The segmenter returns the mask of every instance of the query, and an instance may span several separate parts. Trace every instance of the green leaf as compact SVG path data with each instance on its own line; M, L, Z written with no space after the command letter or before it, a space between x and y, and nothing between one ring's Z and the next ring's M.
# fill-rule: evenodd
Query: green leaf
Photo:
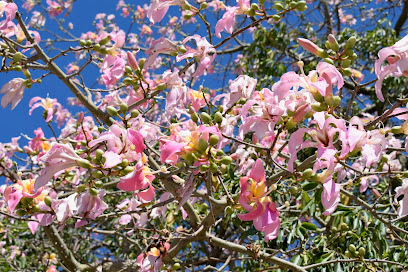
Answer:
M317 230L317 226L315 224L307 222L303 222L301 225L302 227L308 230L315 231L313 230Z

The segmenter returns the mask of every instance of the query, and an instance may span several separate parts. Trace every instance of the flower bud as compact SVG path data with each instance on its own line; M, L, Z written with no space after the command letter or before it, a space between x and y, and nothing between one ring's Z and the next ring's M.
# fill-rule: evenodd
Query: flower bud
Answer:
M111 106L107 106L107 107L106 109L108 114L112 116L116 116L118 115L118 111L116 110L117 109Z
M221 124L223 120L223 117L221 112L216 112L214 115L214 121L219 124Z
M86 189L86 185L84 184L82 184L80 185L75 189L80 193L82 192Z
M95 182L94 185L96 188L102 188L103 186L103 182L99 180Z
M134 171L135 169L135 167L133 166L127 166L126 168L120 171L120 174L123 176L125 176L130 173Z
M23 54L20 52L16 52L13 57L13 62L16 63L20 62L20 61L22 58Z
M135 118L139 116L140 112L137 110L133 110L131 113L131 118Z
M86 45L86 40L81 39L79 42L80 46L83 47Z
M218 165L212 162L212 164L211 162L209 168L211 172L216 173L218 170Z
M350 66L351 62L352 61L348 59L344 59L346 60L343 60L342 65L344 68L348 68Z
M97 179L100 179L104 177L104 175L102 171L101 170L97 170L97 171L92 172L92 176Z
M51 197L47 196L44 198L44 202L47 206L51 207L52 203L52 201Z
M128 110L128 105L126 103L122 102L120 105L120 112L124 114L126 114L126 113Z
M97 149L95 152L96 159L97 157L100 161L104 153L104 151L100 149Z
M296 126L297 122L295 121L294 120L292 116L286 123L285 126L286 129L288 130L292 129Z
M220 162L221 164L228 165L232 163L232 158L229 156L225 156L221 158Z
M209 141L210 145L213 146L217 145L219 141L219 136L214 134L210 136Z
M202 138L201 137L198 141L198 147L197 145L198 150L204 153L207 149L208 148L208 144L207 140L206 140Z
M96 197L98 194L98 190L94 188L91 188L89 191L89 192L91 195L92 196Z
M273 7L278 11L284 10L285 9L282 3L280 2L275 2Z
M99 51L101 49L101 45L98 43L94 45L93 46L93 50L95 51Z
M296 9L301 12L305 11L307 9L306 2L304 1L299 1L296 6Z
M14 71L20 72L22 70L22 66L18 65L15 65L13 68Z
M224 151L220 149L220 151L219 149L216 153L216 156L220 156L224 155Z
M130 52L128 50L127 54L127 58L129 66L134 70L138 70L139 67L134 55Z
M329 57L329 55L324 49L320 48L319 49L316 53L316 54L318 57L325 58Z
M364 257L366 252L365 248L361 247L360 247L358 251L358 255L361 257Z
M354 254L356 252L356 248L352 243L351 245L350 243L349 248L350 253Z
M158 90L162 90L166 89L167 85L166 83L161 83L157 85L156 89Z
M347 68L343 69L343 74L346 76L351 76L352 74L352 70L350 68Z
M199 166L199 168L200 172L204 173L205 172L209 169L209 166L207 165L203 164Z
M126 85L130 85L134 82L133 81L130 77L126 77L123 81L124 84Z
M191 118L193 122L198 123L198 114L195 112L191 114Z
M200 118L203 123L207 124L211 123L212 120L210 115L205 112L203 112L200 114Z
M177 52L183 54L187 52L187 49L184 47L186 46L180 45L178 46L177 47Z
M349 59L352 61L356 60L358 56L356 53L353 53L350 57L349 55Z
M310 178L312 176L313 172L313 170L309 168L305 170L304 170L302 174L302 180L306 180Z
M88 169L91 169L92 167L92 166L88 160L84 159L81 159L77 161L77 163L80 167Z
M293 9L294 8L296 7L297 3L295 1L291 1L289 4L289 7Z
M324 60L325 62L330 64L333 65L334 65L334 63L332 59L328 58L324 58Z
M250 9L244 13L246 14L246 15L251 17L256 15L256 14L255 10L251 9Z
M141 70L143 69L146 59L144 58L143 58L139 60L139 66Z
M133 74L133 70L130 66L126 65L125 68L125 73L129 75Z
M278 15L273 15L272 17L273 21L277 22L282 18Z
M200 10L206 9L208 5L206 2L202 2L200 5Z
M356 42L356 38L357 37L353 36L349 38L346 43L345 48L346 49L353 48L355 46Z
M256 11L260 10L259 6L255 3L252 3L251 5L251 9Z
M34 213L42 212L41 211L41 209L39 205L35 205L31 208L31 212Z
M392 132L390 133L397 134L403 133L402 127L400 126L396 126L392 127L390 131Z
M329 49L327 50L331 49L331 45L329 41L326 41L325 44L326 49Z
M347 49L344 54L348 57L352 56L354 54L354 50L352 49Z
M337 96L333 96L333 106L334 108L339 106L341 102L341 97Z
M103 38L99 41L99 44L103 46L104 45L105 45L111 40L111 36L109 35Z
M92 41L91 40L87 40L86 42L86 46L88 46L88 47L92 45Z
M175 263L171 266L171 270L176 271L178 271L181 267L180 263Z

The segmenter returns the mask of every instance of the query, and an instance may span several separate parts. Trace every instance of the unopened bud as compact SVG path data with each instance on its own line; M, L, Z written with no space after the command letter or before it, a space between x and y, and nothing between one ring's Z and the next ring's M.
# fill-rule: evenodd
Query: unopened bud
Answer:
M214 121L219 124L221 124L223 120L223 117L221 112L216 112L214 115Z
M44 202L47 206L51 207L52 203L52 201L51 197L47 196L44 198Z
M124 114L126 114L127 110L128 112L128 107L126 103L122 102L120 105L120 112Z
M211 164L210 162L210 167L209 168L211 172L216 173L218 170L218 165L212 162Z
M177 46L177 52L181 53L182 54L186 53L187 51L186 47L182 45L178 45L180 46Z
M272 17L273 21L277 22L282 18L278 15L273 15Z
M351 76L352 74L352 70L349 68L345 68L344 70L343 68L343 72L345 76Z
M118 115L118 111L116 110L117 109L111 106L107 106L107 107L106 109L108 114L112 116L116 116Z
M225 156L221 158L220 162L221 164L228 165L232 163L232 158L229 156Z
M143 58L139 60L139 66L141 70L142 70L146 61L146 60L147 59Z
M307 9L306 2L304 1L299 1L296 6L296 9L301 12L305 11Z
M139 67L134 55L130 52L128 50L127 54L127 58L129 66L134 70L138 70Z
M120 171L120 174L123 176L125 176L130 173L134 171L135 169L135 167L133 166L127 166L126 168Z
M96 188L102 188L103 186L103 182L99 180L95 182L94 185Z
M97 179L100 179L104 177L104 175L102 171L101 170L97 170L97 171L92 172L92 176Z
M200 5L200 10L206 9L208 5L206 2L202 2Z
M256 11L260 10L258 5L256 3L252 3L251 5L251 9Z
M80 167L88 169L91 169L92 167L92 166L88 160L84 159L81 159L77 161L77 163Z
M204 152L206 151L208 147L208 143L207 140L206 140L202 138L201 137L198 141L198 145L197 147L199 151Z
M212 120L210 115L205 112L203 112L200 114L200 118L201 120L204 124L208 124L211 123Z
M219 141L219 136L214 134L210 136L209 141L210 145L213 146L217 145Z
M204 173L205 172L209 169L209 166L207 165L203 164L199 166L199 168L200 172Z
M316 55L322 58L326 58L329 57L328 53L323 49L321 48L320 47L318 51L317 49Z
M94 188L91 188L89 191L90 195L96 197L98 194L98 190Z
M390 133L397 134L403 133L402 127L400 126L396 126L392 127L390 131L392 132Z
M273 7L278 11L284 10L285 9L282 3L280 2L275 2Z
M135 118L139 116L140 112L137 110L133 110L131 113L131 118Z
M166 89L167 85L166 83L159 83L161 84L157 85L156 89L158 90L162 90Z
M104 153L104 151L100 149L98 149L95 151L95 155L97 159L101 160L102 157Z
M356 42L356 37L353 36L349 38L346 43L345 49L353 48L355 46Z
M103 38L99 41L99 44L103 46L104 45L105 45L111 40L111 36L109 35Z
M16 52L13 57L13 62L16 63L20 62L20 61L22 58L23 54L20 52Z
M351 60L347 59L345 59L344 61L343 59L342 65L344 68L348 68L351 64Z

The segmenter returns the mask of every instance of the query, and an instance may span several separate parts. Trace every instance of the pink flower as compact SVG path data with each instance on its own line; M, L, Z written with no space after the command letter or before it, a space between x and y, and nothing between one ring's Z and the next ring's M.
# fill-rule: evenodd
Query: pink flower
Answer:
M148 50L145 51L146 54L149 55L145 63L145 67L149 67L153 64L157 57L160 53L168 53L177 52L177 45L173 42L167 38L161 37L162 38L153 41L150 46Z
M58 3L58 2L50 0L47 0L46 2L48 5L47 9L49 14L50 18L55 18L55 17L63 12L63 6Z
M33 179L30 179L26 180L19 180L18 182L7 187L4 192L4 197L7 204L11 213L13 213L13 212L20 201L23 197L34 198L40 195L42 191L43 190L37 190L39 191L35 192L34 187L35 180Z
M394 204L400 203L399 204L398 212L399 218L408 214L408 179L403 179L402 184L403 185L399 186L395 189L396 193L395 197L394 198ZM402 200L398 201L398 199L402 194L403 196Z
M104 201L103 203L103 198L106 194L104 190L100 190L96 196L94 196L88 191L79 195L76 200L76 205L77 209L75 214L81 216L84 218L89 218L94 220L106 210L108 206ZM77 228L87 224L87 221L82 219L76 223L75 228Z
M148 167L144 165L146 161L146 157L144 156L141 162L137 163L135 170L127 175L121 178L118 184L118 189L125 191L131 191L144 190L137 193L138 197L145 202L149 202L154 199L155 192L153 187L151 183L154 179L154 175L153 175Z
M229 101L226 105L228 109L229 108L242 98L248 99L252 98L252 95L255 90L257 80L248 76L244 75L239 75L234 81L230 82L229 87L231 92L230 93Z
M330 179L323 184L323 191L321 197L322 204L326 211L322 213L323 215L327 216L331 214L336 210L337 206L340 201L340 193L341 185L337 184L330 178Z
M216 56L216 49L207 41L205 37L200 37L198 34L188 37L183 40L183 44L185 44L192 39L196 40L197 49L188 48L188 50L183 54L177 56L176 60L178 62L184 59L189 58L195 58L199 64L193 76L194 77L198 77L204 74L205 71L209 69Z
M58 112L58 110L62 109L62 108L61 104L57 102L57 99L44 98L38 97L34 97L30 100L29 105L30 109L29 114L30 116L32 114L33 110L39 107L43 107L47 114L47 116L45 120L46 122L50 122L53 118L53 114Z
M169 243L160 241L159 243L160 243L157 247L153 247L146 253L141 253L137 258L137 263L139 266L139 272L157 272L161 271L160 268L162 266L162 262L163 252L160 252L161 248L164 248L164 254L170 249L170 245Z
M250 1L248 0L237 0L237 5L234 7L227 7L225 12L223 16L217 23L215 27L215 32L217 37L221 39L221 35L220 33L225 29L228 33L232 34L233 30L234 30L235 18L236 15L241 15L250 10Z
M106 86L109 87L115 84L120 79L121 79L124 73L125 69L126 61L121 57L115 57L111 55L107 55L104 60L102 64L102 68L101 68L103 73L102 78L103 81Z
M3 16L4 12L6 16L6 19L0 22L0 30L3 30L7 28L8 26L8 22L12 21L15 17L15 15L18 10L18 8L16 4L14 3L8 3L5 1L0 1L0 16Z
M148 8L147 12L147 16L149 19L152 24L159 22L163 19L171 5L179 5L188 4L187 1L183 0L151 0L151 3Z
M246 214L238 214L239 218L244 221L249 221L253 220L254 225L257 230L265 233L265 242L276 238L280 227L279 212L276 208L276 205L272 201L271 197L267 196L268 192L268 189L266 185L264 168L261 160L257 159L254 166L249 172L247 177L242 177L240 180L241 193L239 198L239 202L246 211L250 212Z
M3 86L0 91L0 93L4 93L4 94L1 100L1 105L4 109L9 103L12 111L15 107L16 107L21 100L23 96L25 88L24 84L25 80L21 78L14 78Z
M407 56L408 48L408 35L402 39L393 45L394 46L384 48L379 51L378 54L379 59L375 63L375 72L378 80L375 84L376 95L380 101L384 102L384 98L381 89L384 78L388 75L395 77L405 76L408 77L408 60ZM381 66L386 59L389 64L384 66Z
M89 142L88 146L92 148L100 144L102 146L106 146L105 152L103 156L106 160L103 166L105 168L112 168L121 163L123 159L127 159L132 162L140 158L140 154L142 153L145 148L143 141L143 136L137 131L133 129L126 129L122 128L116 124L115 124L110 127L108 132L102 133L98 138L93 140Z
M34 191L36 191L43 186L47 184L47 183L56 173L69 167L78 166L78 162L83 161L83 159L77 155L69 144L63 144L56 143L52 147L50 151L41 158L41 161L45 162L46 167L40 171L40 176L36 180L34 187Z

